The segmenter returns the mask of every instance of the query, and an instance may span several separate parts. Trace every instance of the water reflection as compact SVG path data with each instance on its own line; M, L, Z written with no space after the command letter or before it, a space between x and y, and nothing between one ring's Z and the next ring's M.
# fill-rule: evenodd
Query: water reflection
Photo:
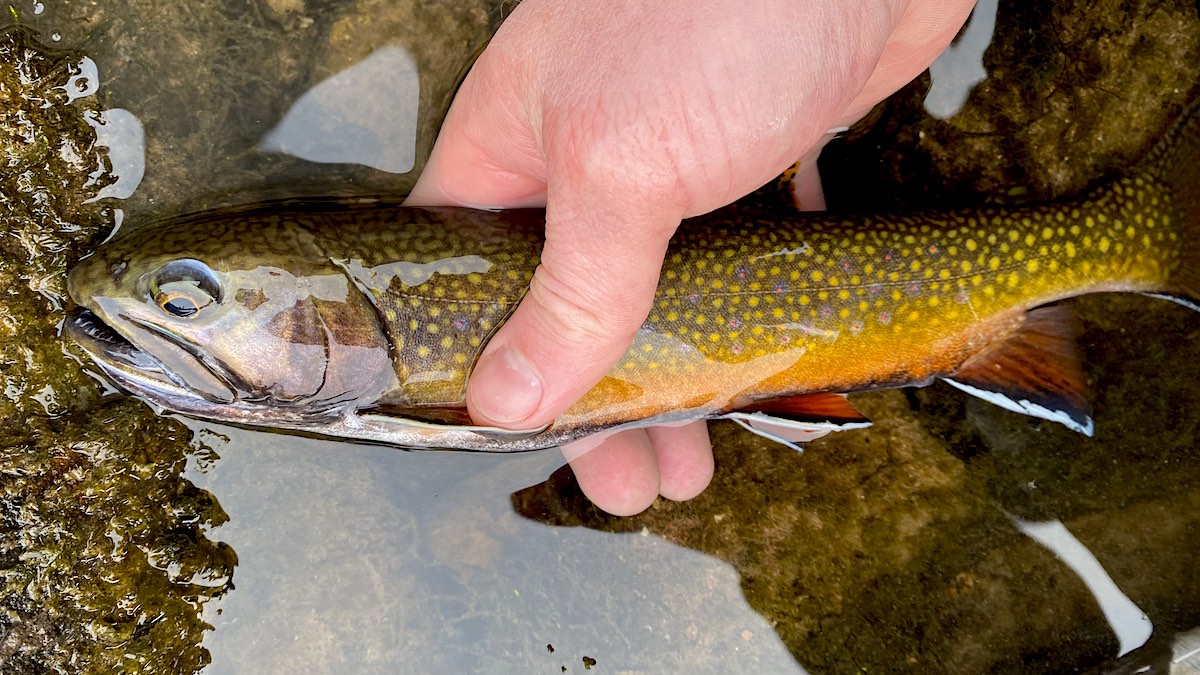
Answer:
M988 77L983 60L984 53L992 41L999 0L978 0L969 20L954 43L933 62L929 69L931 84L924 100L924 110L934 117L944 119L951 117L961 109L974 87Z
M415 166L420 94L418 67L407 49L401 46L388 46L375 50L364 60L322 81L299 98L258 146L264 151L285 153L309 161L323 163L354 163L393 173L406 173Z
M219 493L231 520L213 533L238 550L237 591L204 613L216 628L204 641L214 658L209 672L395 672L491 672L518 669L579 672L584 655L596 659L604 670L656 672L711 672L717 662L723 669L783 672L795 669L790 655L768 623L741 598L737 574L726 564L640 531L617 535L585 529L551 528L519 517L509 505L511 494L539 482L564 462L558 453L473 457L469 463L450 453L408 453L188 423L215 431L229 440L213 446L222 459L203 472L191 468L185 475L199 487Z

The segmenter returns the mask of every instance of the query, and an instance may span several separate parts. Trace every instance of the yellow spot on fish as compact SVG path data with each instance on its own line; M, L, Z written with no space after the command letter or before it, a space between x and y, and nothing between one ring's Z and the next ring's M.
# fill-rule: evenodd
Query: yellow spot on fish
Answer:
M823 272L819 270L816 270L811 273L811 279L815 282L820 282L824 277Z
M1055 232L1050 228L1048 227L1043 229L1042 233L1042 238L1047 240L1053 238Z
M1006 281L1009 287L1015 287L1019 285L1020 278L1018 274L1014 272L1009 274Z
M448 336L442 338L440 342L441 347L447 349L451 348L453 345L453 339Z
M419 345L417 349L417 355L422 358L426 358L431 354L430 350L427 346L423 345Z
M1027 271L1032 272L1037 272L1039 265L1038 260L1034 259L1028 261L1026 265Z
M1107 252L1111 245L1110 239L1106 236L1101 238L1099 242L1098 247L1101 252Z
M928 299L928 305L931 307L936 307L940 304L940 300L938 296L933 296Z
M1036 237L1031 233L1026 235L1024 242L1026 246L1033 246L1036 242Z

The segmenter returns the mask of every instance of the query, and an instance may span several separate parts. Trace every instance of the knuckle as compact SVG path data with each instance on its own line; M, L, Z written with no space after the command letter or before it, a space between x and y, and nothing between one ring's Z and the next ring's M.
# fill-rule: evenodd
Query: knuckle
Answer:
M544 265L537 268L525 301L532 303L536 320L547 337L571 351L592 352L607 345L627 347L642 319L633 307L638 303L603 297L583 279L557 275Z

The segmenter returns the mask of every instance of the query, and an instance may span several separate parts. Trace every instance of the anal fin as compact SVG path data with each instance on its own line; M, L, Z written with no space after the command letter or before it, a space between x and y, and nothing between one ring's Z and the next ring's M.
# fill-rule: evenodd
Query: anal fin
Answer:
M1093 431L1091 408L1085 394L1086 378L1076 352L1074 323L1069 309L1064 306L1049 306L1033 309L1026 314L1023 325L1005 340L971 357L953 373L943 378L951 385L1006 409L1059 423L1091 437Z

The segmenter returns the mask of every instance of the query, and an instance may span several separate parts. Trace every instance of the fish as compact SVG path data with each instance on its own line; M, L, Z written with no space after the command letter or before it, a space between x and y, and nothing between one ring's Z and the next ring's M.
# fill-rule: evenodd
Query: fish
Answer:
M512 430L473 424L465 408L466 385L480 353L529 289L544 240L544 211L408 207L382 198L337 198L261 203L176 216L122 233L79 262L68 275L69 294L76 306L63 328L111 382L163 410L226 423L399 446L498 452L534 450L597 438L622 429L723 418L791 447L826 433L869 426L848 394L943 381L1007 409L1053 421L1089 436L1095 430L1067 299L1090 293L1132 292L1165 298L1199 311L1200 117L1194 106L1149 154L1124 175L1074 198L1043 204L890 214L784 213L734 206L684 221L669 245L650 312L623 356L599 383L546 427Z

